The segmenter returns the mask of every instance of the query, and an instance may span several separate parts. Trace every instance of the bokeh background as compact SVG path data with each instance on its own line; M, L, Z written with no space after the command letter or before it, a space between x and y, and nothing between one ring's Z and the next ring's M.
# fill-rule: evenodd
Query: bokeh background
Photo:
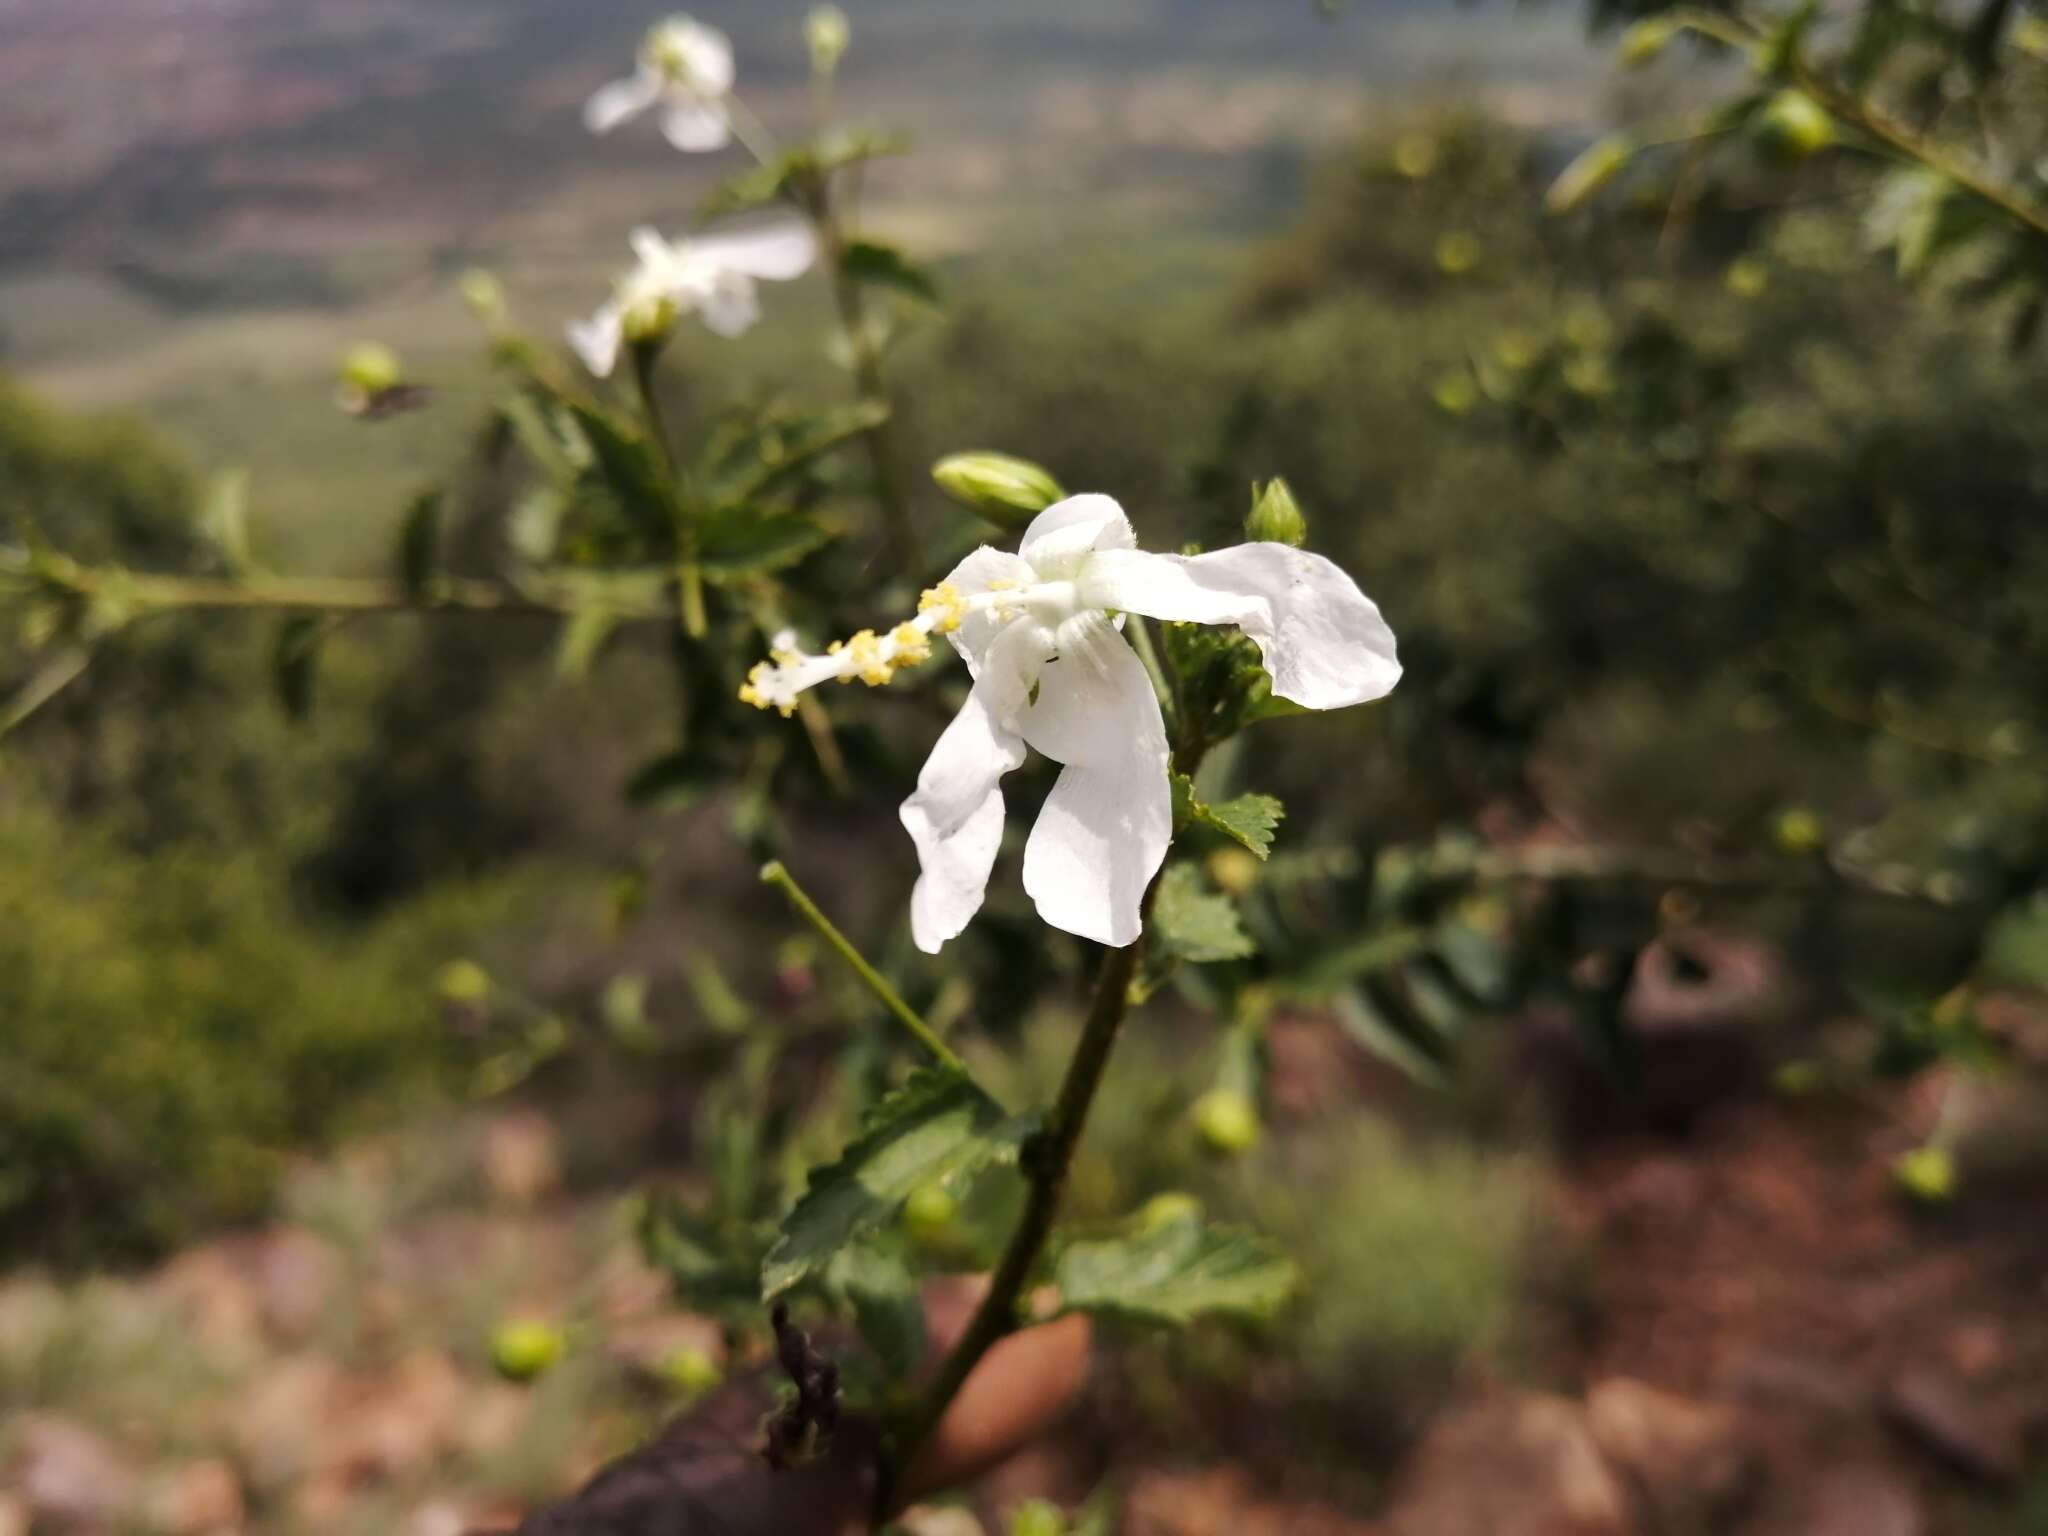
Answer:
M840 110L915 139L870 179L867 222L937 273L943 304L909 306L889 373L924 526L964 530L920 468L956 448L1004 448L1124 501L1148 544L1234 539L1254 478L1287 476L1320 548L1352 569L1400 634L1408 678L1383 707L1262 727L1211 776L1288 804L1274 860L1198 846L1204 880L1237 898L1260 955L1166 991L1130 1030L1074 1182L1083 1222L1182 1194L1279 1235L1304 1269L1301 1300L1269 1325L1116 1339L1072 1428L973 1494L991 1531L1037 1495L1128 1533L2048 1532L2048 1147L2043 677L2048 677L2048 389L2007 319L1902 285L1851 174L1759 163L1680 201L1656 174L1558 219L1543 192L1573 153L1643 105L1711 101L1729 67L1671 60L1627 77L1577 8L1247 0L861 0ZM0 1531L371 1531L453 1536L565 1491L757 1348L659 1240L669 1198L745 1233L845 1137L888 1065L881 1023L753 872L778 853L1017 1103L1055 1080L1089 963L1000 873L981 936L936 968L910 951L901 916L915 866L892 812L924 727L892 716L862 787L766 809L779 771L715 793L629 793L672 729L662 646L516 620L377 618L343 626L281 707L271 624L231 613L138 625L0 743ZM0 0L0 512L26 512L81 558L196 567L218 473L244 470L262 558L285 571L381 571L404 500L428 478L455 487L450 564L490 570L521 488L491 448L495 384L458 282L487 267L538 336L593 306L640 221L678 229L734 161L685 160L645 132L592 140L577 119L655 14L626 0ZM747 342L679 348L674 406L844 392L822 357L829 304L816 281L780 289ZM808 107L801 5L704 0L696 12L733 34L748 103L794 133ZM335 409L335 360L366 337L399 347L428 407L372 424ZM983 1203L912 1202L905 1239L941 1268L986 1257ZM3 612L6 678L33 678L32 638ZM1253 1101L1252 1133L1203 1113L1219 1089Z

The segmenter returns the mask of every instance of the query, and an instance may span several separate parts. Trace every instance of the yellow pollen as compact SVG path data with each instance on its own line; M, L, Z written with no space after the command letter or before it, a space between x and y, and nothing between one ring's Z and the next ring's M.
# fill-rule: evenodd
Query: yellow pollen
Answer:
M926 635L913 623L907 621L898 625L891 633L890 638L895 646L894 664L898 666L911 666L923 663L930 655L930 646Z
M852 674L869 686L882 686L891 681L894 669L893 662L882 654L882 642L872 629L863 629L848 639L845 646L852 662Z
M918 610L920 615L935 615L932 631L943 634L957 630L966 615L965 599L953 583L946 582L922 592Z

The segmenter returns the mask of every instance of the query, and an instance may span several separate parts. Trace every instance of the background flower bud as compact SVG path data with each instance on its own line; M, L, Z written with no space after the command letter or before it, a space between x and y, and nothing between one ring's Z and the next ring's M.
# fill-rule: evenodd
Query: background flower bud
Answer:
M1797 164L1826 147L1834 140L1834 123L1826 109L1804 92L1788 88L1777 93L1754 122L1754 141L1759 151L1766 159L1781 165Z
M1259 1141L1261 1126L1257 1109L1245 1094L1227 1089L1216 1089L1204 1094L1193 1106L1192 1117L1198 1135L1209 1150L1223 1156L1236 1156L1248 1151Z
M850 24L844 12L836 5L826 4L815 7L806 19L805 36L814 71L822 76L833 73L850 44Z
M366 398L373 398L398 386L403 379L403 365L397 353L385 344L365 341L354 346L344 355L339 370L340 383L345 390Z
M1247 539L1257 542L1276 542L1299 548L1306 540L1307 530L1305 518L1284 479L1276 477L1254 493L1253 504L1245 525Z
M1042 510L1065 497L1065 491L1047 471L1032 462L996 452L982 451L950 455L933 466L932 477L946 493L997 525L1007 529L1021 528Z
M522 1383L534 1380L559 1361L566 1351L566 1340L560 1330L546 1323L524 1321L503 1324L493 1335L491 1349L493 1366L501 1376L510 1381Z

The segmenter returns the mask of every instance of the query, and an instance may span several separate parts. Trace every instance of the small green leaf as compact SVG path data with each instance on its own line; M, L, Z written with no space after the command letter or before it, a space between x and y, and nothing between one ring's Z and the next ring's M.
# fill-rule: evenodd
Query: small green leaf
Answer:
M845 244L840 257L841 270L858 281L893 290L933 305L940 303L940 293L933 277L894 246L867 240L855 240Z
M660 548L674 535L675 511L666 476L655 450L641 434L599 409L577 404L570 409L590 448L597 473L633 523Z
M1252 792L1211 806L1196 798L1191 781L1184 775L1174 774L1172 787L1175 825L1201 824L1234 840L1264 861L1269 855L1276 828L1286 813L1278 798Z
M851 1303L860 1335L894 1377L907 1378L915 1371L923 1356L926 1343L923 1309L916 1278L899 1250L861 1241L840 1250L826 1267L824 1278L827 1288Z
M556 645L555 664L557 675L568 680L580 679L587 675L596 657L621 621L617 611L606 605L591 603L578 608L562 625Z
M1255 953L1255 946L1242 927L1237 910L1227 898L1206 889L1200 871L1192 864L1182 862L1169 868L1163 877L1153 907L1153 928L1166 954L1195 964L1240 959Z
M1172 1326L1184 1325L1199 1317L1217 1314L1256 1318L1272 1316L1292 1294L1298 1280L1296 1266L1258 1235L1240 1228L1206 1226L1191 1217L1111 1240L1070 1244L1060 1255L1054 1275L1065 1309Z
M962 1072L941 1068L922 1070L870 1110L857 1137L834 1164L813 1170L807 1190L788 1215L764 1263L761 1278L763 1299L771 1299L822 1267L858 1237L893 1221L900 1206L913 1191L932 1182L961 1180L989 1166L1013 1163L1035 1120L1010 1116Z
M1544 209L1555 216L1578 208L1624 169L1635 153L1637 146L1629 134L1615 133L1598 140L1573 159L1556 177L1544 197Z
M286 617L278 628L273 648L273 680L278 700L286 715L294 721L303 721L310 717L314 701L320 648L329 627L326 621L316 616L300 614Z
M794 512L762 515L740 508L732 508L711 514L699 526L698 558L708 579L715 581L747 578L792 566L830 539L831 532L809 517Z
M248 505L249 472L245 467L222 471L212 478L206 489L199 513L198 524L200 535L211 545L229 574L240 577L256 569L249 530Z
M431 489L418 495L409 505L401 525L398 546L398 573L408 596L416 601L424 600L429 594L437 569L441 528L442 495L438 489Z

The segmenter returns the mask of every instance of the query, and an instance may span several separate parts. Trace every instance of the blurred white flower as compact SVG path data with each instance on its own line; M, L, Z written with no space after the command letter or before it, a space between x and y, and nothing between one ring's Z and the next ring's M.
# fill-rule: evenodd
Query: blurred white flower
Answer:
M635 229L630 239L639 263L616 283L612 296L587 320L569 324L568 341L591 371L601 377L612 373L622 342L664 337L684 312L696 312L710 331L731 338L748 330L760 317L756 279L787 280L800 276L816 259L816 240L806 224L789 221L670 242L650 228Z
M1375 606L1341 569L1323 557L1276 543L1253 543L1192 557L1141 552L1121 507L1108 496L1081 494L1050 506L1028 526L1017 554L979 547L921 601L919 617L881 636L866 630L818 656L782 644L753 672L741 699L788 713L804 690L830 680L886 683L898 667L925 659L930 634L946 633L975 676L967 702L939 739L900 815L917 846L922 873L912 897L913 937L928 954L962 931L982 903L1004 827L1000 778L1024 762L1027 745L1065 765L1026 843L1023 878L1043 920L1061 929L1119 948L1140 936L1140 898L1164 859L1172 832L1168 745L1157 697L1142 663L1119 632L1120 614L1238 627L1258 645L1276 695L1319 711L1365 702L1387 695L1400 677L1394 637Z
M679 14L651 27L639 52L634 75L598 89L585 105L585 122L591 131L602 134L658 104L663 134L674 147L687 152L713 151L724 147L732 137L727 99L736 76L731 41L723 32Z

